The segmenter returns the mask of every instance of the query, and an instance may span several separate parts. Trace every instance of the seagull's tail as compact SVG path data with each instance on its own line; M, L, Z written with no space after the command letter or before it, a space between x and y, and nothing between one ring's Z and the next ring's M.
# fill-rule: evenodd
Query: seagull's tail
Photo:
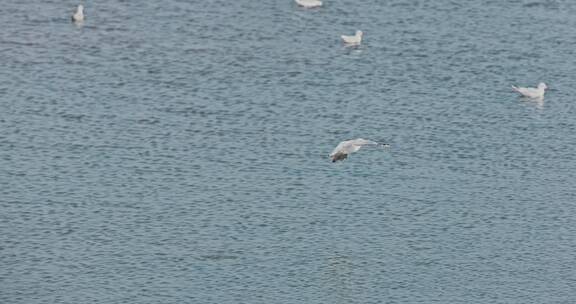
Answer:
M519 92L520 92L519 88L513 85L511 86L514 91Z

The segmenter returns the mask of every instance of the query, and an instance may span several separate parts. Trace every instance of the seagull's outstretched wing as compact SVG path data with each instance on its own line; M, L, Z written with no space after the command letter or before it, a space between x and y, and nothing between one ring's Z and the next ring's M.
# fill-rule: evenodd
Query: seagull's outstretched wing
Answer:
M329 157L334 161L344 159L346 158L348 154L356 152L364 146L371 145L382 145L374 141L358 138L360 139L349 140L341 142L337 146L332 152Z
M355 152L359 150L361 147L369 145L379 145L379 143L370 140L360 139L362 138L358 139L352 140L348 143L350 144L347 146L350 151L349 153Z

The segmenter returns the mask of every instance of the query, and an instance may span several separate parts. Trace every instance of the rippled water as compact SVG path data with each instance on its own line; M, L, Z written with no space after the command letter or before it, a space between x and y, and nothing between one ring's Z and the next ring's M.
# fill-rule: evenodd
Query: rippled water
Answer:
M574 303L576 299L576 112L575 103L576 2L567 0L491 1L326 0L323 9L301 10L290 0L258 1L103 1L85 3L87 20L82 27L68 22L76 2L27 0L4 2L0 8L0 295L1 303L406 303ZM389 150L365 149L334 165L327 156L339 141L358 137L391 143ZM521 100L509 89L511 84L534 86L544 80L550 88L543 103ZM364 30L364 44L358 48L343 48L338 36Z

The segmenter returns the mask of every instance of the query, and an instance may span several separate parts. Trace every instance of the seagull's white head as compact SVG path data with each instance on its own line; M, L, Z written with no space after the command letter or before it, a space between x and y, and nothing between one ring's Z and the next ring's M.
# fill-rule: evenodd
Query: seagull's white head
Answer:
M538 89L544 90L548 88L546 84L542 82L538 84Z
M355 35L359 37L362 37L363 36L363 32L361 30L357 30Z
M82 14L83 13L83 9L84 9L83 5L78 5L77 10L77 12Z

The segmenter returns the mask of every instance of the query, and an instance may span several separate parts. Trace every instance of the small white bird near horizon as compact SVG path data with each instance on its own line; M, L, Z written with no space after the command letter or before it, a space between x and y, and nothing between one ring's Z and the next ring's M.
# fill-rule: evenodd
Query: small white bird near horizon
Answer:
M84 9L83 5L78 5L76 12L72 15L72 21L76 22L80 22L84 21L84 16L83 9Z
M548 87L545 83L541 82L542 83L539 83L537 88L521 87L512 86L512 89L520 94L525 97L536 99L541 99L544 97L545 91Z
M314 8L322 6L322 1L318 0L295 0L295 1L298 5L303 7L306 8Z
M364 146L370 145L374 146L378 146L389 147L389 144L383 144L373 141L360 138L356 139L340 142L330 155L330 159L334 162L346 159L348 155L359 150Z
M363 33L361 30L357 30L354 36L351 36L341 35L341 39L343 40L345 44L350 45L360 45L362 40Z

